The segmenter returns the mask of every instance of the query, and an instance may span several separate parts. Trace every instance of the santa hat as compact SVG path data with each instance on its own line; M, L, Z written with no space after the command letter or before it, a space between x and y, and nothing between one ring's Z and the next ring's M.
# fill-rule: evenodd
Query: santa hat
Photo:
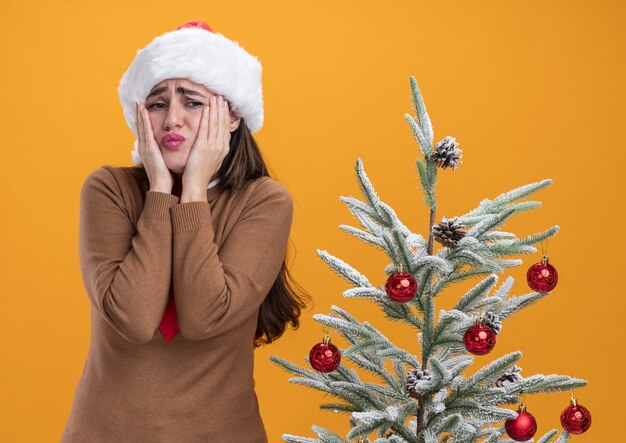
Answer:
M119 95L126 121L136 138L131 157L134 164L141 164L142 160L139 154L135 116L135 103L144 102L154 85L168 78L185 78L206 87L217 94L223 95L229 102L232 110L241 117L250 131L254 133L263 126L263 101L261 77L262 69L260 61L242 48L238 43L212 31L204 21L188 21L176 29L165 33L155 38L143 49L139 49L133 61L121 79L118 88Z

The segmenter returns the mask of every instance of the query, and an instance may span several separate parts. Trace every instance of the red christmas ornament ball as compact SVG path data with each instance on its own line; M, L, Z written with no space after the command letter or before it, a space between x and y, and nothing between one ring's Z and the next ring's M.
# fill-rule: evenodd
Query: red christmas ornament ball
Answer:
M591 425L591 415L588 409L574 402L564 409L561 414L561 423L564 429L573 434L581 434L587 431Z
M537 424L533 415L526 411L524 406L521 406L518 410L518 416L514 419L510 419L505 422L505 429L508 436L515 441L525 441L531 439L537 431Z
M339 366L341 359L341 355L338 348L328 340L324 340L324 341L313 346L309 354L309 360L311 365L315 370L326 373L334 371Z
M530 288L537 292L541 293L551 291L557 285L558 279L558 274L555 267L548 263L548 259L544 256L541 262L536 263L529 268L527 272L527 281Z
M464 336L464 345L469 352L476 355L483 355L489 353L494 347L496 343L496 333L488 326L479 323L469 327Z
M392 274L387 280L385 286L386 292L390 299L394 301L403 303L411 300L414 298L417 291L417 283L410 273L401 272Z

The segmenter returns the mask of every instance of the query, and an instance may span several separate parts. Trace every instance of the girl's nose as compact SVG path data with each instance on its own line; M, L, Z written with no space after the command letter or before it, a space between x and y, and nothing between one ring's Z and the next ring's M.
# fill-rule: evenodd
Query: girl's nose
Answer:
M182 127L183 115L181 107L178 103L170 103L167 112L164 122L164 129L167 131L178 128Z

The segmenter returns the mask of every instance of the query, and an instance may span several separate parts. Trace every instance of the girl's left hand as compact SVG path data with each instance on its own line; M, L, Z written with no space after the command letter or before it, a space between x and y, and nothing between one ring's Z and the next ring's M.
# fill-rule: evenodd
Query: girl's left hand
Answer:
M210 100L210 105L204 107L198 134L187 160L182 179L183 191L187 190L192 192L205 193L212 177L220 168L224 158L228 154L231 134L229 128L230 114L227 102L222 96L213 95Z

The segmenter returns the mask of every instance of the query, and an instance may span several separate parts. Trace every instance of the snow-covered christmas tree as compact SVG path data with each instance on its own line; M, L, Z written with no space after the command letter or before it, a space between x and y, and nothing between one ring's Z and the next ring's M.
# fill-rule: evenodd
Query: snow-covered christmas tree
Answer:
M587 385L585 380L564 375L521 375L519 350L492 361L484 356L494 348L503 320L549 294L557 285L558 273L545 256L527 270L527 283L533 291L519 296L510 295L514 279L510 276L497 287L498 277L505 269L521 265L523 260L506 257L537 252L535 245L558 233L559 226L522 238L498 228L513 215L540 206L539 201L520 201L525 197L550 184L550 179L518 187L491 200L486 199L466 214L436 222L437 201L435 191L439 169L457 169L462 155L455 138L447 136L433 146L433 129L415 78L410 76L414 116L405 115L423 157L416 160L417 171L430 214L427 238L408 229L399 219L393 209L379 198L359 158L356 163L356 174L364 201L351 197L339 197L362 225L362 229L344 225L339 228L385 252L391 262L384 269L387 279L385 285L375 286L358 270L324 250L317 250L319 257L354 287L343 292L345 298L363 298L374 302L384 313L386 319L417 331L419 355L395 345L368 322L362 322L334 304L330 315L316 314L312 317L324 326L326 333L322 342L314 346L306 360L309 367L302 367L276 356L270 356L270 360L297 376L288 380L329 394L342 402L321 404L320 408L348 414L352 430L344 437L314 424L318 439L282 434L284 441L295 443L370 442L368 435L376 433L376 443L494 442L533 441L537 426L535 419L524 403L525 395L573 390L571 402L561 413L562 430L553 429L536 442L567 442L571 435L585 432L591 424L590 412L576 401L573 389ZM482 280L461 296L453 309L440 310L437 319L435 301L442 291L461 281L478 278ZM380 379L380 383L363 382L355 370L344 365L346 359ZM336 330L351 346L340 350L330 340L328 328ZM434 254L434 241L442 246ZM391 362L392 372L385 367L385 361Z

